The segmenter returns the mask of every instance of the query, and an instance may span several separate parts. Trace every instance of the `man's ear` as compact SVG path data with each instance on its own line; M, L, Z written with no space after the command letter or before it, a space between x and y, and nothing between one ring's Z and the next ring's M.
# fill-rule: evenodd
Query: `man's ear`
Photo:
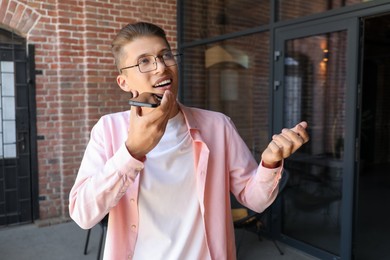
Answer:
M117 81L117 83L122 90L126 92L130 92L131 90L131 89L128 84L125 78L121 73L120 75L118 75L116 79Z

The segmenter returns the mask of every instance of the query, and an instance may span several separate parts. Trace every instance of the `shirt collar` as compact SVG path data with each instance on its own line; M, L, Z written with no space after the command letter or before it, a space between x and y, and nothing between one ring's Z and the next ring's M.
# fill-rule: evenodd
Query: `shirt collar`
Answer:
M193 112L190 108L183 105L184 104L179 103L179 107L184 116L187 126L190 131L192 130L196 130L199 131L200 129L199 125L200 123L196 117L194 117Z

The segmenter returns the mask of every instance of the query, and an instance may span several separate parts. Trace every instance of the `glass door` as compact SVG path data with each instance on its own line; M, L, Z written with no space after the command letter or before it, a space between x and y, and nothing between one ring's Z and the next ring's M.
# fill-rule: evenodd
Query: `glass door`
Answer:
M389 223L390 215L390 207L386 205L390 199L390 176L389 172L390 162L390 101L390 85L389 81L390 57L388 50L390 43L389 33L390 13L362 18L363 43L362 54L362 90L360 124L360 160L359 175L357 183L356 200L355 244L354 255L354 260L390 259L389 247L390 243L390 227Z
M290 173L290 178L279 206L278 235L285 242L324 259L350 259L352 228L352 211L355 159L355 125L357 86L356 78L358 33L355 20L322 23L318 26L292 27L276 30L276 37L274 96L274 129L293 126L302 120L308 121L311 141L285 162L285 167Z

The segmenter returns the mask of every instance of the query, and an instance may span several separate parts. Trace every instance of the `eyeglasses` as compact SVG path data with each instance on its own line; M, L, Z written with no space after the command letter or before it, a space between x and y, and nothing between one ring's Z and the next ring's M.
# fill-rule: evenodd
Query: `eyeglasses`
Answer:
M123 70L135 67L138 67L140 72L144 73L156 70L157 68L157 59L158 57L161 62L163 62L165 66L170 67L168 66L173 66L180 63L180 58L181 54L176 51L168 51L158 56L148 55L144 56L138 59L138 61L136 65L129 66L119 69L119 70L121 74Z

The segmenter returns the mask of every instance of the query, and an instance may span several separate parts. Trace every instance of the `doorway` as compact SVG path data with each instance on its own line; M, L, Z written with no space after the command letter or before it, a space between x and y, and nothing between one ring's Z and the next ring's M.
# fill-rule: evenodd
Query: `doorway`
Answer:
M25 40L11 32L0 29L0 226L4 226L31 222L38 217L38 184L36 150L36 124L35 105L34 50L33 46L27 46Z
M390 218L390 209L387 205L390 198L390 130L390 57L388 50L390 43L390 14L320 23L313 25L291 27L276 30L276 39L274 91L274 128L290 127L301 119L309 121L311 143L286 160L285 166L293 175L286 188L281 202L274 207L279 217L273 234L286 243L323 259L388 259L390 254L388 250L390 227L387 223Z
M356 260L389 259L390 253L388 246L390 245L390 227L389 223L390 215L390 208L388 204L390 197L390 175L389 170L390 162L390 66L390 14L363 18L361 24L363 35L362 58L362 88L360 126L360 163L356 196L356 217L354 255Z
M350 126L356 125L357 73L358 66L350 66L357 63L358 37L358 19L347 19L315 24L277 29L276 34L274 93L274 129L290 128L302 120L308 121L311 141L286 160L284 165L291 175L280 202L275 207L275 212L279 212L277 220L278 230L273 230L274 235L286 243L323 259L351 259L353 204L353 196L355 172L355 141L356 129Z

